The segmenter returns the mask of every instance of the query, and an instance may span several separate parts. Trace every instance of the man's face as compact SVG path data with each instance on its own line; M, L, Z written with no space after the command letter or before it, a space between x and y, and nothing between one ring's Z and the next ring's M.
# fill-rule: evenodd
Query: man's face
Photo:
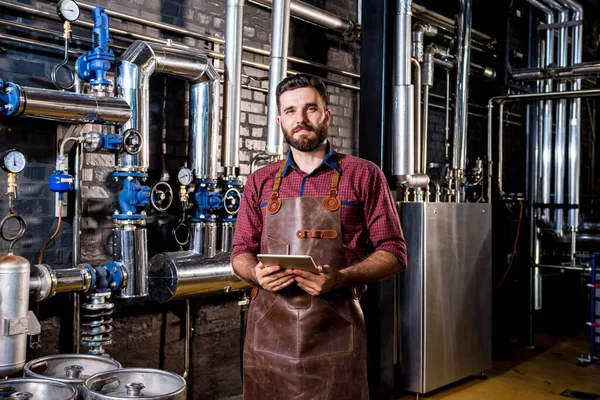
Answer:
M302 152L309 152L315 149L327 139L327 132L331 119L331 113L329 109L325 109L325 105L317 90L313 88L308 87L287 91L281 94L279 102L280 108L280 116L278 116L278 122L283 132L285 140L289 145Z

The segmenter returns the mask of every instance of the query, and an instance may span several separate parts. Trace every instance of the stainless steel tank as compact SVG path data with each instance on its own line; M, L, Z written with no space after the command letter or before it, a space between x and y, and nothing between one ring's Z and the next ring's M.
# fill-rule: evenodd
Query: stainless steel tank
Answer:
M147 400L185 400L187 393L186 381L179 375L169 372L155 369L133 368L125 368L97 374L87 379L82 388L82 395L84 400L112 400L137 398Z
M29 361L24 368L24 376L30 378L43 379L65 383L74 387L80 391L84 381L95 374L110 371L121 368L121 364L115 360L105 357L86 354L58 354L43 357Z
M11 379L0 381L0 398L27 400L76 400L78 394L76 389L64 383L39 379L20 378L16 379Z
M21 371L25 365L28 327L29 286L30 264L25 258L13 255L0 256L0 376L10 376Z

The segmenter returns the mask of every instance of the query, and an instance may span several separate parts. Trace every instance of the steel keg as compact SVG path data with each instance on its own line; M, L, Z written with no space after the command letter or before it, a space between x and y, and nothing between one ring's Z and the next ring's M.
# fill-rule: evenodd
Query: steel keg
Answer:
M185 400L187 392L186 381L179 375L169 372L155 369L135 368L123 368L94 375L85 381L82 388L82 397L86 400L111 400L130 399L135 398L147 400Z
M77 390L73 387L64 383L48 380L25 378L18 378L0 381L0 399L19 400L77 400Z
M88 378L98 373L109 371L121 368L121 364L115 360L106 357L84 354L57 354L43 357L29 361L24 368L24 376L39 379L43 379L65 383L73 386L80 392L84 381Z

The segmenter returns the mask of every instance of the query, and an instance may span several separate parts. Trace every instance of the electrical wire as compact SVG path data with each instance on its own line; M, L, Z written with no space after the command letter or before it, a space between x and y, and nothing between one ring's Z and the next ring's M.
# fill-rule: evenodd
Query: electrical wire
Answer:
M58 234L60 230L62 219L62 210L63 200L61 199L58 204L59 210L58 221L56 229L54 233L48 240L45 244L40 254L38 264L43 264L43 259L46 250L50 244Z
M514 243L513 250L508 267L504 275L498 283L494 288L492 292L496 291L504 281L508 275L512 267L514 259L516 255L522 220L524 206L523 205L523 201L519 200L520 207L518 227L517 226L517 231Z

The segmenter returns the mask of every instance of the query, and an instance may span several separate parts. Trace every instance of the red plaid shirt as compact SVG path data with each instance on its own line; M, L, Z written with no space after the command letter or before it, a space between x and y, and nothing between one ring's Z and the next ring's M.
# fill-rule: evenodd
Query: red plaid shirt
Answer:
M342 202L341 217L341 226L344 246L348 267L362 260L376 250L384 250L396 256L404 269L407 265L406 246L397 211L396 205L383 173L377 165L367 160L345 155L341 167L338 195ZM249 176L244 191L238 215L233 243L232 260L240 253L249 253L258 254L263 252L262 234L266 216L266 206L270 199L276 174L282 163L286 163L279 191L280 198L301 197L321 197L329 194L334 168L339 168L337 156L329 144L329 150L321 165L310 174L305 173L296 166L290 151L286 160L279 161L259 169Z

